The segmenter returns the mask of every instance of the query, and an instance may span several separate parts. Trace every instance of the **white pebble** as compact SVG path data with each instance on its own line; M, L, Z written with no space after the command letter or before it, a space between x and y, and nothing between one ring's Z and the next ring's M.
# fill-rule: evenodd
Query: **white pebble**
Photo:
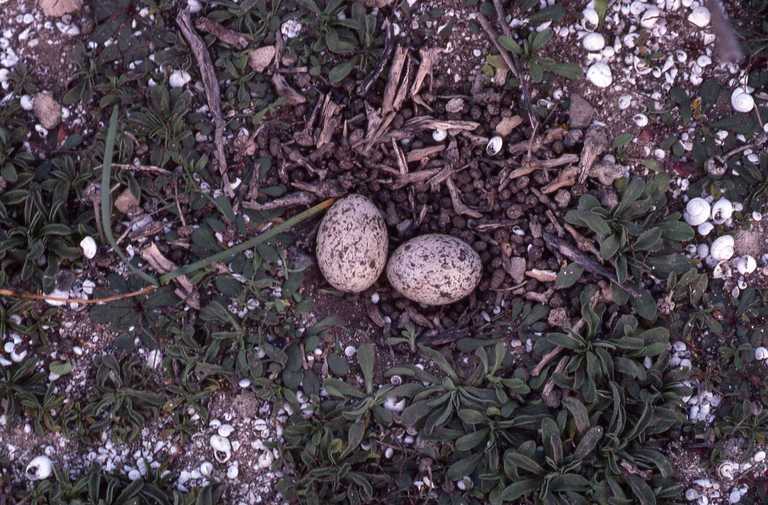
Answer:
M173 88L180 88L184 86L191 81L191 75L187 72L183 70L174 70L171 75L169 79L169 85Z
M694 8L687 18L689 22L701 28L705 27L709 25L711 20L711 14L708 8L704 6L699 6Z
M588 51L594 52L602 50L605 46L605 40L602 34L594 32L591 32L586 35L582 41L583 47Z
M587 72L587 79L594 85L599 88L606 88L612 84L613 80L610 67L606 63L598 62L590 66Z

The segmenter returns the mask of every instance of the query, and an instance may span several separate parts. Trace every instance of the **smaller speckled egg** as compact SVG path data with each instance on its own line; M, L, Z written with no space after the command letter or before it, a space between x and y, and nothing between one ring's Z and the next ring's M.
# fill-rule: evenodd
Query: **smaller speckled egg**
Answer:
M355 293L362 292L374 284L385 268L388 250L388 234L385 221L379 210L372 201L361 195L353 194L338 200L328 211L321 222L317 235L317 244L316 251L319 268L324 277L332 286L341 291Z
M399 246L391 257L387 267L387 276L391 286L408 299L427 305L444 305L456 302L470 294L476 287L481 279L482 265L480 257L472 247L462 240L452 236L440 234L427 234L412 239Z

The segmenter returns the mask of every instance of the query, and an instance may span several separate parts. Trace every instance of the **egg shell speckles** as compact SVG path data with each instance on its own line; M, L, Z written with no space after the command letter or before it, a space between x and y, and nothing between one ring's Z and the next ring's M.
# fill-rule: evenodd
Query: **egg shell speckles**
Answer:
M427 305L444 305L456 302L470 294L476 287L481 279L482 265L480 257L469 244L455 237L439 234L427 234L415 238L401 245L393 254L387 267L387 276L391 286L408 299Z
M341 291L356 293L361 292L373 285L385 268L388 248L388 234L385 221L378 208L367 198L361 195L349 195L336 202L325 215L320 225L317 235L317 246L316 250L319 268L324 277L332 286Z

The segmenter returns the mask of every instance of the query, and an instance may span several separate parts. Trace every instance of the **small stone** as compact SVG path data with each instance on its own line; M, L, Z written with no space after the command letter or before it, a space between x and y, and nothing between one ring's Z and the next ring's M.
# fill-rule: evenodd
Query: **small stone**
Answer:
M596 62L589 67L586 77L592 84L599 88L606 88L612 84L613 80L610 67L606 63L600 62Z
M39 6L42 10L45 16L52 17L61 17L67 14L71 14L81 9L83 4L82 0L39 0Z
M252 69L257 72L263 72L272 62L276 53L276 49L274 45L268 45L249 51L249 64Z
M171 74L169 81L169 85L173 88L182 88L191 81L191 75L187 72L183 70L174 70Z
M93 259L97 252L98 247L94 239L90 236L86 236L81 240L80 244L79 244L84 256L88 259Z
M582 45L587 51L594 52L601 51L605 46L605 40L602 34L595 32L591 32L586 35L582 41Z
M33 104L35 114L40 123L45 129L50 130L56 127L61 122L62 109L60 104L54 99L52 94L48 92L42 92L35 95Z
M513 257L509 259L508 264L506 269L508 273L514 282L518 284L523 282L525 280L526 264L526 259L521 257Z
M571 128L586 128L591 124L594 113L594 107L587 101L579 95L573 94L571 97L569 111L569 124Z
M692 10L688 17L688 21L697 26L701 28L705 27L709 25L711 20L711 14L708 8L704 6L698 6Z

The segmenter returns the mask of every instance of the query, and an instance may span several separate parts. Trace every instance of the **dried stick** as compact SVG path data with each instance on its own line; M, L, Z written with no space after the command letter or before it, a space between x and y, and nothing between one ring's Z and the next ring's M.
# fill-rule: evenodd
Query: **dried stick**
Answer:
M216 150L215 155L220 173L225 175L227 171L227 163L224 150L224 135L225 123L221 108L220 88L210 55L204 42L193 27L189 9L185 8L179 12L176 21L189 45L197 61L205 88L208 105L213 117L215 126L214 139Z
M14 298L18 299L40 301L48 301L75 304L91 305L107 303L148 294L158 289L158 286L151 285L139 290L110 296L101 298L86 299L76 298L72 298L25 292L21 292L9 289L0 289L0 297Z
M570 260L578 264L588 271L594 274L602 277L608 280L625 291L631 296L639 298L642 294L632 287L623 285L619 282L614 272L596 262L582 252L573 247L565 241L546 232L542 235L547 246L552 250L558 252Z

